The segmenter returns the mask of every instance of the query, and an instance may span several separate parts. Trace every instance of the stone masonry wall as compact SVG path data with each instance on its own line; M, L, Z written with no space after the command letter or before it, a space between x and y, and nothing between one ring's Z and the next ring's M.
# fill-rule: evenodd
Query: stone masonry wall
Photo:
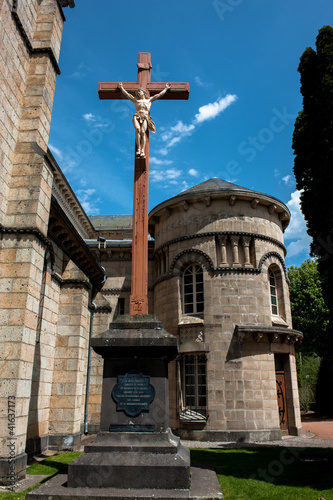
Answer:
M43 278L44 260L52 184L52 173L44 158L47 148L59 53L64 16L56 0L20 0L10 9L10 1L1 1L0 48L0 132L3 145L0 160L0 181L2 186L0 200L0 220L2 236L0 250L0 304L1 314L0 339L2 390L0 428L0 483L8 483L8 472L14 473L17 479L25 475L26 456L25 452L28 424L28 415L34 365L37 355L37 328ZM38 419L47 422L50 376L46 372L38 390L38 398L41 402ZM16 420L14 427L8 428L8 401L15 401ZM8 439L15 434L16 441L11 450L12 470L8 470ZM39 355L41 365L52 352L52 346L41 349ZM37 397L36 391L33 395L32 405ZM30 431L35 424L31 422Z
M66 269L62 276L63 280L59 301L59 312L53 375L52 392L50 403L49 447L55 449L73 449L79 442L84 414L84 410L89 332L90 313L88 308L90 291L90 286L83 273L78 270L71 260L67 265Z

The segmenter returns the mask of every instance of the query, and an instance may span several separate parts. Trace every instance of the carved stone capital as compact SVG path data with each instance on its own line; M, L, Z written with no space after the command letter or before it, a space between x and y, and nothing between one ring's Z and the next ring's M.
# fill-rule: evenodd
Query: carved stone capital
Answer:
M243 234L242 239L242 243L244 247L249 247L251 240L251 236L244 236Z
M227 237L229 237L225 234L223 235L218 235L218 239L220 244L222 245L226 245L227 241Z
M252 200L251 202L251 206L253 209L257 209L256 208L259 203L259 199L256 198Z
M273 204L269 206L268 210L270 214L272 214L276 211L277 207L275 204Z
M232 246L236 246L238 247L239 240L240 236L238 235L230 235L230 239Z

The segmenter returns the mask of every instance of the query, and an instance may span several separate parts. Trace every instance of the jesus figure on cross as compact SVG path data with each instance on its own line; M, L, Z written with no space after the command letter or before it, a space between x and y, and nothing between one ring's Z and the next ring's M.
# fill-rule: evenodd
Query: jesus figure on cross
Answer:
M137 145L136 156L145 157L146 134L147 128L154 133L156 132L156 128L154 122L149 114L152 102L160 98L171 88L171 84L166 84L166 87L159 93L147 99L146 91L141 88L137 89L136 96L134 96L125 90L121 82L119 82L118 87L125 96L134 103L136 111L133 116L133 124L136 131L136 147Z

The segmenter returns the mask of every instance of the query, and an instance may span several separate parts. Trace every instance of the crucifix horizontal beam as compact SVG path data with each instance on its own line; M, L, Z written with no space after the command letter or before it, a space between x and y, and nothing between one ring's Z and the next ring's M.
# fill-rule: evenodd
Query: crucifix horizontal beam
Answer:
M98 90L100 100L127 99L117 86L118 82L100 82ZM187 100L189 97L189 83L171 83L171 88L160 100ZM152 82L146 84L146 89L151 97L161 92L165 87L166 83ZM136 91L140 87L140 84L136 82L128 82L123 84L126 91L134 95Z

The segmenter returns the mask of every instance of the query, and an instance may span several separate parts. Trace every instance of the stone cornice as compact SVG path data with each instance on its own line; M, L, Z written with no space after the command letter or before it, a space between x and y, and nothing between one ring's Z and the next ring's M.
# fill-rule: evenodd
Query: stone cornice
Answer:
M260 274L262 270L258 268L238 267L224 267L214 267L208 271L215 274L213 275L224 274ZM153 288L158 284L163 281L179 276L179 274L175 274L170 272L167 272L155 280L153 284Z
M248 202L252 211L256 209L259 205L266 207L270 213L275 212L277 216L282 223L283 229L287 228L290 218L290 213L288 207L282 202L276 198L267 194L241 188L237 189L231 189L196 191L192 192L188 191L180 194L175 197L163 202L150 211L149 218L150 218L149 225L155 225L156 221L167 211L172 211L177 207L182 211L183 204L185 201L189 209L191 204L197 205L201 202L203 207L207 206L206 201L208 195L210 199L210 204L216 200L224 200L233 207L239 201L243 201Z
M17 234L32 235L36 237L41 243L47 247L50 253L51 267L53 270L55 261L54 251L51 240L41 232L38 228L34 227L6 227L0 224L0 233L9 234Z
M58 273L54 272L52 272L52 277L61 285L77 287L83 286L89 290L93 287L92 286L89 282L89 281L82 279L65 279L61 277Z
M210 258L205 252L192 248L190 248L179 253L173 260L168 271L154 281L152 287L153 288L158 284L163 281L176 277L180 275L180 267L175 271L175 266L177 262L183 255L196 253L198 256L198 263L202 265L206 270L206 271L215 275L222 274L261 274L263 265L268 258L275 257L279 260L283 268L287 282L289 283L286 266L285 266L283 258L278 252L267 252L260 260L259 267L231 266L213 266L212 260Z
M19 17L17 10L18 0L13 0L13 3L11 13L19 32L20 32L23 41L27 49L31 55L47 55L50 59L56 73L56 74L60 75L61 73L58 63L57 59L51 47L45 47L35 48L32 44ZM61 6L56 2L58 7L60 7L61 14L64 20L65 20L63 12Z
M44 152L44 158L50 166L53 172L54 177L52 191L53 194L71 222L83 238L92 238L96 237L94 228L90 220L86 214L70 185L50 150L48 149L46 155Z
M131 291L130 287L122 287L116 288L118 287L114 287L112 288L102 288L101 291L102 294L119 295L117 294L129 292Z
M242 342L246 340L253 340L259 342L263 340L265 335L271 343L282 343L295 344L300 345L301 341L302 343L303 336L302 332L290 328L273 326L260 325L254 324L248 325L235 325L235 333L239 341Z
M115 287L111 288L103 288L101 289L101 293L107 295L117 295L121 293L129 293L131 292L131 288L129 287L122 287L116 288L118 287ZM148 287L148 291L153 291L153 289L154 285L149 285Z
M283 251L285 256L287 252L285 245L278 240L274 238L258 233L254 233L238 231L212 231L210 232L197 233L189 235L185 235L181 237L170 240L162 244L154 250L153 257L157 254L156 253L165 247L186 240L205 237L221 236L223 235L230 236L234 235L239 236L247 236L266 241L270 242L280 247Z
M105 270L100 265L82 238L66 215L58 202L52 194L51 200L51 204L49 226L49 233L48 235L77 266L89 279L96 287L100 287L105 280Z

